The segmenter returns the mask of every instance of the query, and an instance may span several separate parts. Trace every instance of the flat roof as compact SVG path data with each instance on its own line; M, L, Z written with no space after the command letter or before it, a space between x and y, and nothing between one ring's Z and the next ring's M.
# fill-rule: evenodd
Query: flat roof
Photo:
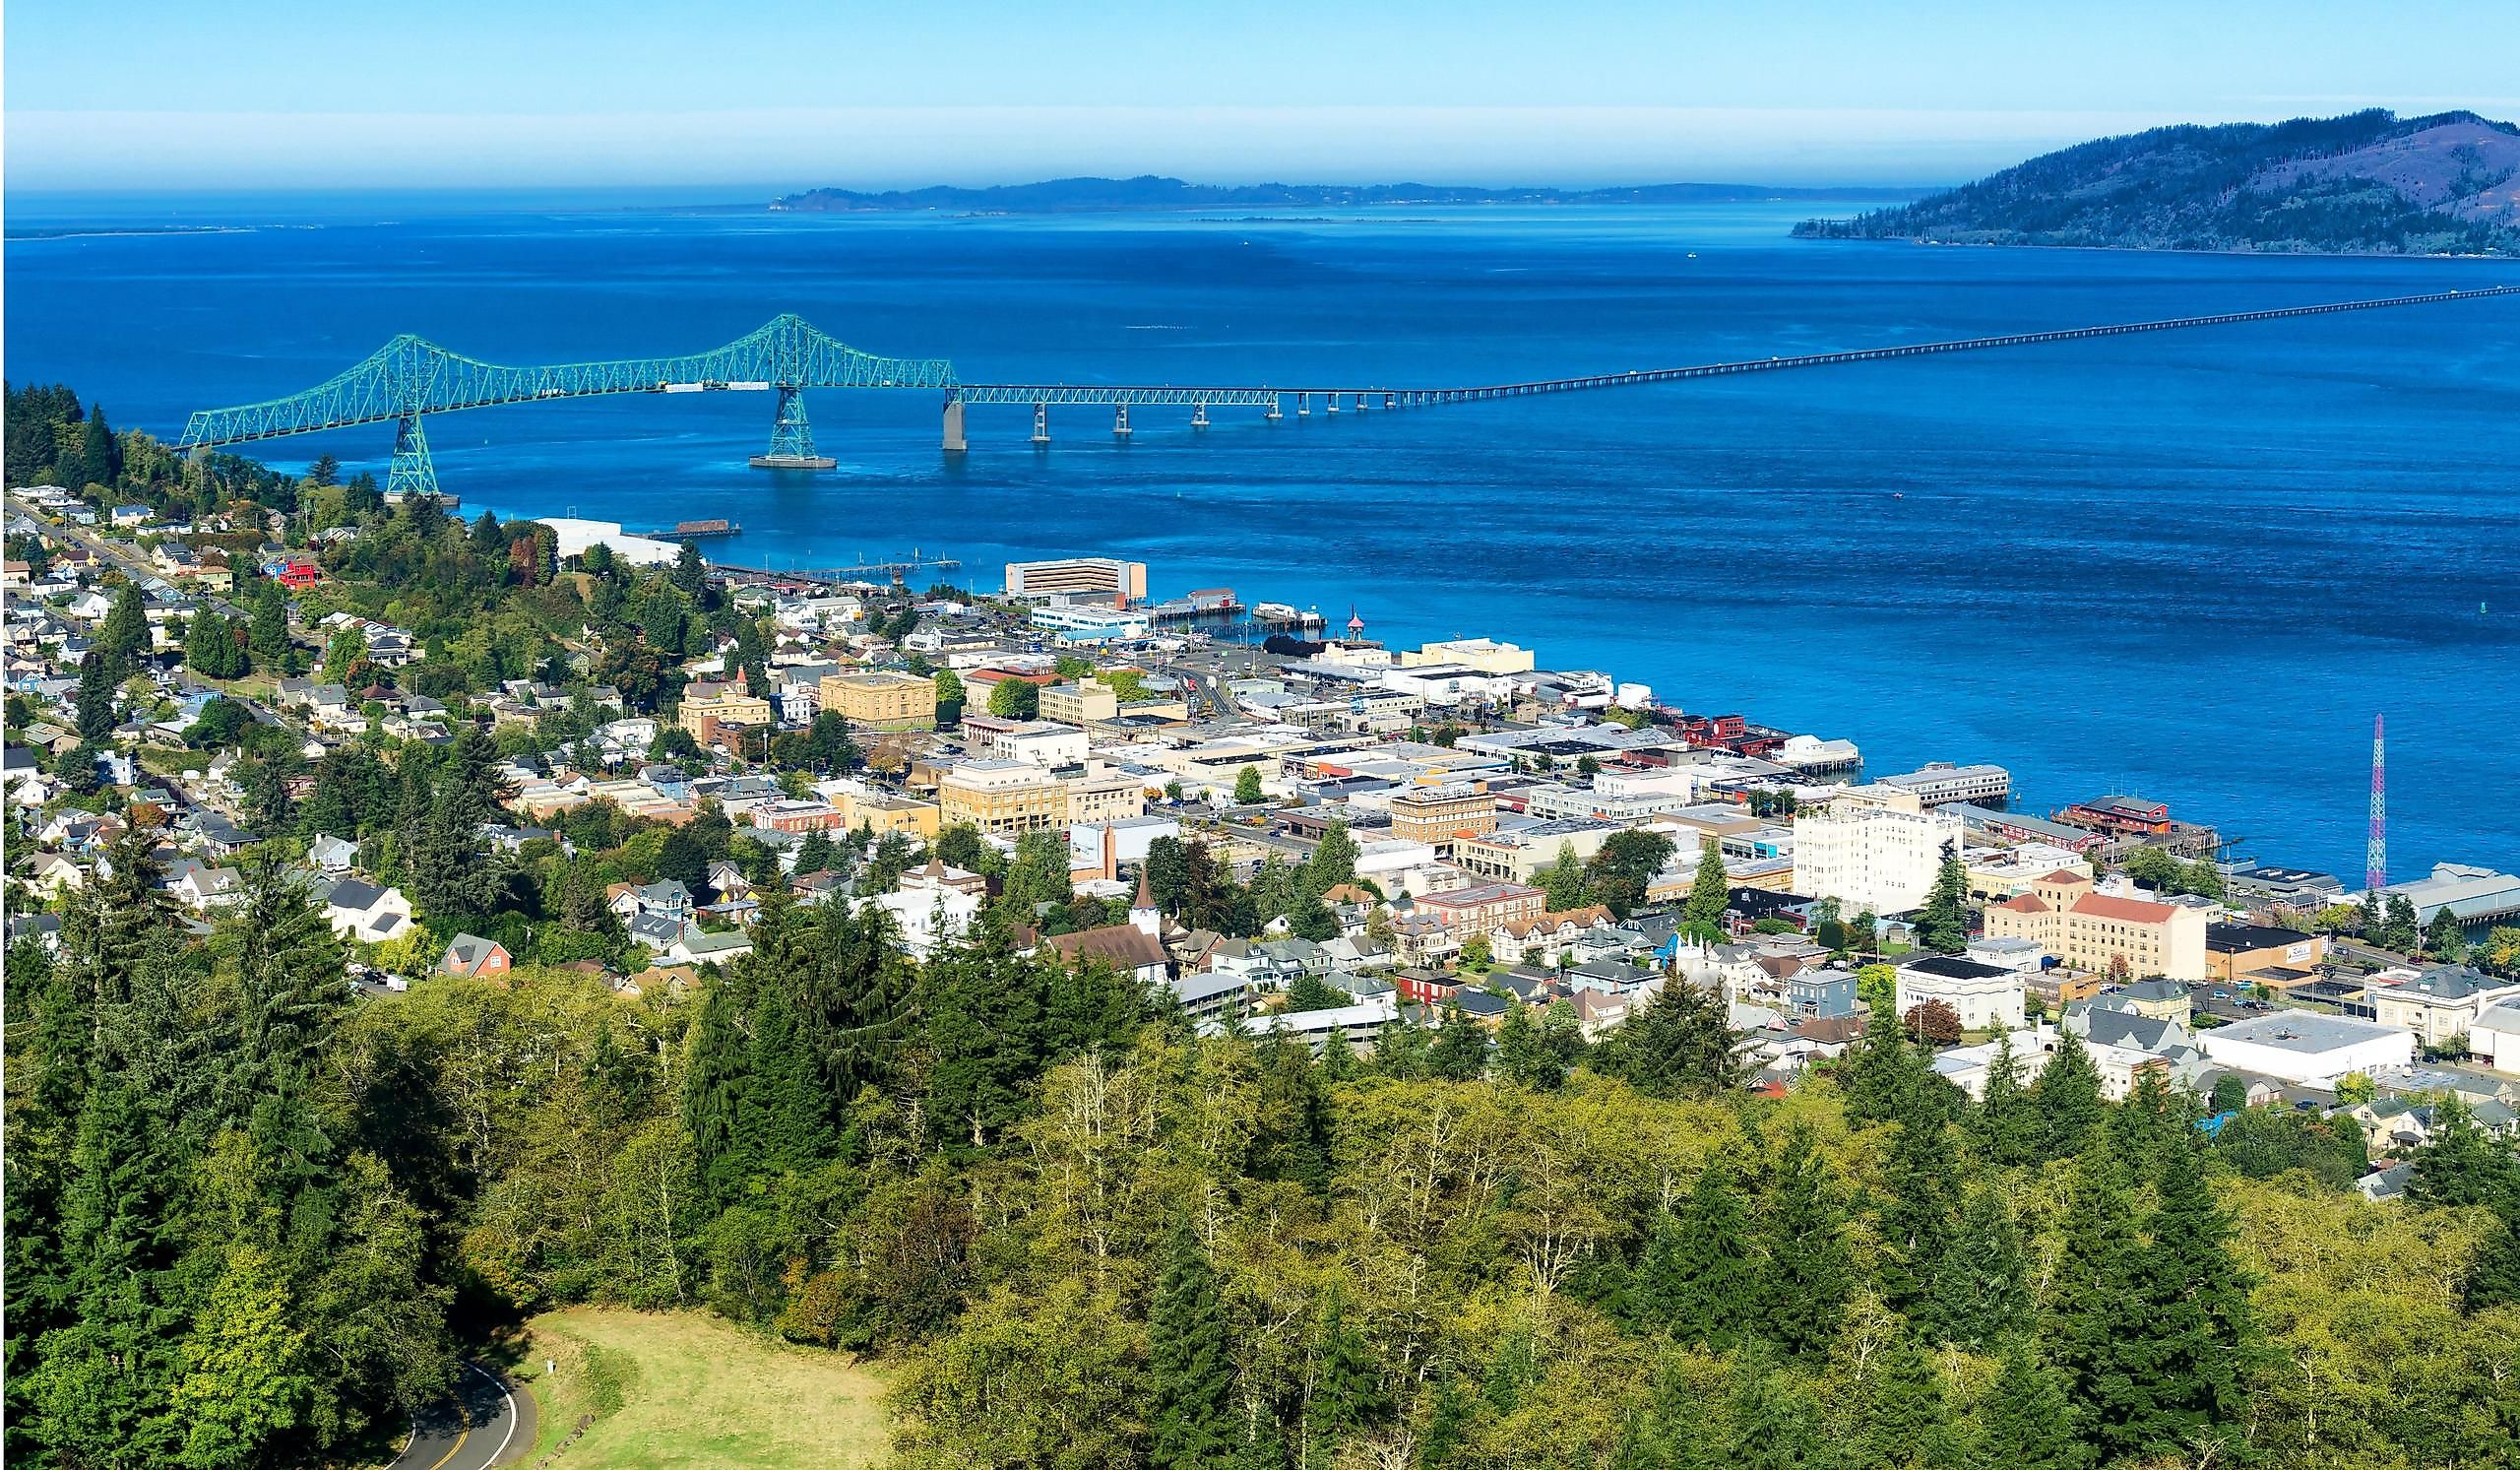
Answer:
M2314 1055L2384 1037L2412 1037L2400 1028L2305 1010L2284 1010L2205 1031L2199 1039L2238 1041L2303 1055Z

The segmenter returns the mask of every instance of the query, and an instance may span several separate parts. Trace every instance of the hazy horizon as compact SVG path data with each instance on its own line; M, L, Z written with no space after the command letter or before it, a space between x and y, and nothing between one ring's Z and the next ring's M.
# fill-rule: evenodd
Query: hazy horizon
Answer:
M1665 182L1916 188L1957 183L2066 143L2173 122L2271 121L2366 107L2520 114L2507 58L2520 51L2520 6L2478 7L2454 27L2417 27L2369 6L2246 0L2205 11L2174 0L2128 0L2102 25L1972 0L1885 8L1819 0L1787 17L1621 0L1556 9L1399 0L1366 11L1309 4L1204 15L1129 0L1067 16L984 4L946 17L773 0L730 14L621 0L598 14L458 0L420 11L344 14L268 0L206 8L141 0L116 8L20 5L7 19L9 192L671 187L756 195L831 186L869 190L1160 173L1197 181L1596 186Z

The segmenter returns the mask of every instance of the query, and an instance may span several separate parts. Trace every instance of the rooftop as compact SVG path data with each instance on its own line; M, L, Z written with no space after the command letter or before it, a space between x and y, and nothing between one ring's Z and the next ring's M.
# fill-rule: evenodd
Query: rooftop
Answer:
M2373 1040L2407 1035L2401 1030L2368 1022L2303 1010L2285 1010L2223 1026L2208 1034L2216 1040L2242 1042L2303 1055L2315 1055Z

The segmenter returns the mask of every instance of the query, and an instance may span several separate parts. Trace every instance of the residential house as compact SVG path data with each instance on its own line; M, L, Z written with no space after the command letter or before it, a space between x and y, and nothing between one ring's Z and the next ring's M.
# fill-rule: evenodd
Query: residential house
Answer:
M459 933L449 945L436 966L438 973L463 978L496 978L506 975L512 967L512 957L501 943L470 933Z
M399 888L382 886L355 879L344 878L321 890L318 899L335 933L358 943L386 943L402 938L414 927L413 910Z

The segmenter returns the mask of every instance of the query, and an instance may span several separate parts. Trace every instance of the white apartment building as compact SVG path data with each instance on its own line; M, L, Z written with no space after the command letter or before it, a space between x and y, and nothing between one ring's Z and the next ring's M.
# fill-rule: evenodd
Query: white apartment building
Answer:
M1084 731L1076 727L1048 722L1032 722L997 733L991 742L996 753L1004 758L1046 769L1082 764L1088 754L1088 737Z
M1963 838L1959 817L1932 811L1908 811L1836 801L1820 812L1796 816L1794 823L1793 891L1815 898L1836 898L1848 912L1867 911L1883 915L1911 911L1924 903L1947 846L1956 852Z

